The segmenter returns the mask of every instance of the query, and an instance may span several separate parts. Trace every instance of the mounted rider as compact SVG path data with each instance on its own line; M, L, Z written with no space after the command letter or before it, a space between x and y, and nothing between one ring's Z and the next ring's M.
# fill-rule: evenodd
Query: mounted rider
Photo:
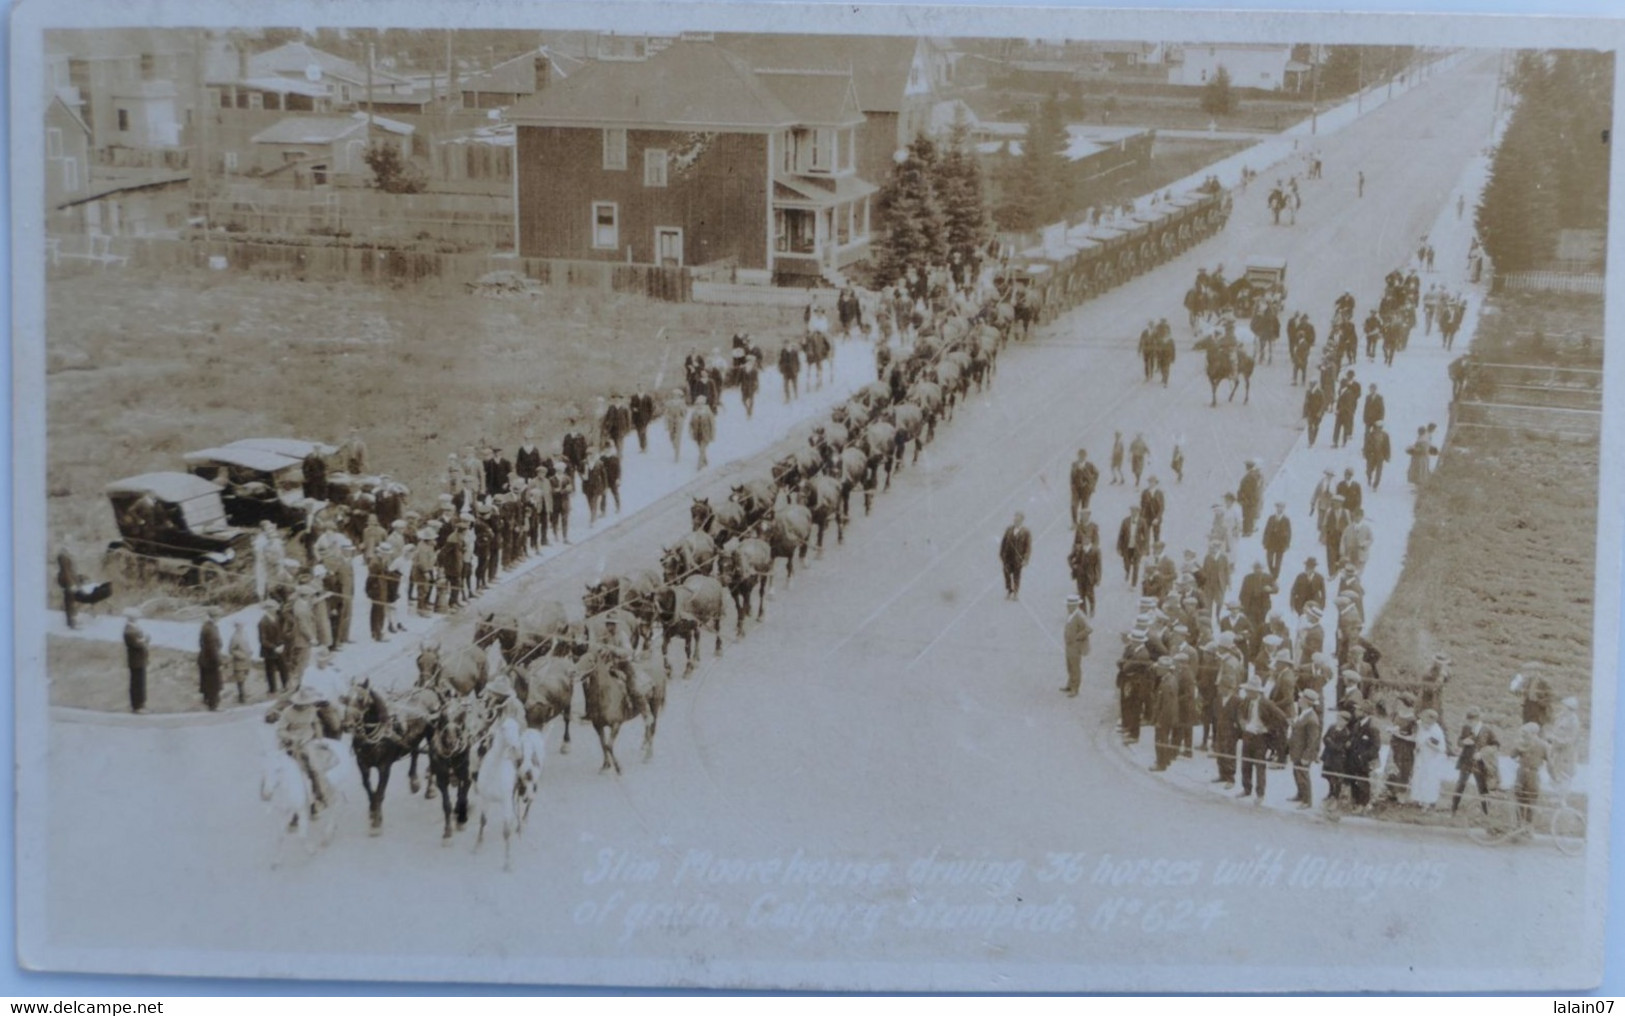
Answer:
M299 687L266 714L265 721L274 725L278 748L295 761L308 782L311 793L311 817L333 801L333 791L326 774L338 763L337 739L342 735L342 723L333 704L312 685L306 684Z

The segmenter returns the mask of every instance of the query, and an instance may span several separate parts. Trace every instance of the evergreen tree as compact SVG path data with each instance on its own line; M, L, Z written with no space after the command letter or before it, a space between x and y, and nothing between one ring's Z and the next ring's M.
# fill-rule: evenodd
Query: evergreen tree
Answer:
M1007 164L1002 183L1002 201L994 216L1001 228L1014 231L1029 231L1059 220L1072 209L1069 165L1064 154L1069 143L1058 96L1052 94L1037 110L1029 123L1020 158Z
M1225 66L1220 65L1213 76L1203 88L1201 100L1201 110L1213 116L1227 115L1234 111L1236 104L1230 73Z
M911 144L904 159L895 166L892 176L879 195L879 209L884 235L879 244L878 283L883 286L897 282L913 267L939 264L947 259L946 220L936 190L936 180L940 170L935 144L921 133Z
M945 216L947 248L958 255L967 264L987 241L987 220L980 169L970 142L970 125L961 108L957 113L940 155L940 167L937 176L937 193Z

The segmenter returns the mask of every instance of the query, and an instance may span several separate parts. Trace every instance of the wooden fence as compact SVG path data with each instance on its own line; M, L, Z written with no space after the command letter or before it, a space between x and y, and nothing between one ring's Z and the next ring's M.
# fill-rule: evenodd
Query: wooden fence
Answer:
M1495 277L1495 287L1497 291L1508 290L1588 294L1602 296L1605 291L1605 277L1601 275L1559 272L1533 271L1500 274Z
M120 238L114 241L115 252L137 266L210 268L220 258L228 270L247 271L264 277L399 285L439 279L454 283L471 283L493 270L517 272L546 285L589 288L607 292L632 293L667 302L689 302L693 295L693 281L686 269L619 262L571 261L410 250L393 250L334 244L325 245L257 242L214 237L202 241L147 238Z
M514 217L512 196L459 193L390 194L372 190L335 190L323 192L261 188L235 188L204 203L194 203L190 213L193 218L204 217L212 227L237 232L294 236L323 235L380 240L432 239L488 250L512 249Z

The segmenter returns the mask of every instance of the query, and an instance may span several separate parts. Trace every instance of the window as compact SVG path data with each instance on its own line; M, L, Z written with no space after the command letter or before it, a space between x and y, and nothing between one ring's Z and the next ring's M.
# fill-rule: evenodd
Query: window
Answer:
M612 202L595 202L592 206L593 227L592 234L592 245L594 249L607 250L618 250L618 206Z
M232 151L226 151L223 157L225 171L230 172L236 171L238 167L238 156L236 152Z
M262 93L256 91L249 93L248 100L248 108L255 110L262 109L264 97Z
M663 149L646 149L644 153L644 167L643 182L645 187L666 187L668 172L668 152Z
M351 99L351 89L349 85L340 85L340 97L342 102L349 102Z
M62 157L62 136L59 128L47 128L47 155L49 159L58 159Z
M130 119L128 110L121 108L117 110L117 130L122 132L130 130Z
M328 168L326 164L316 164L311 167L311 179L313 186L325 186L328 181Z
M144 53L140 57L140 61L139 65L140 75L143 80L150 80L154 77L156 70L156 58L154 54Z
M627 166L627 134L625 129L607 128L603 130L603 168L607 170L625 170Z
M816 171L828 172L833 169L835 150L835 131L827 129L817 129L812 132L809 169Z
M80 187L77 159L70 157L62 160L62 171L63 175L62 182L63 190L67 192L77 192Z

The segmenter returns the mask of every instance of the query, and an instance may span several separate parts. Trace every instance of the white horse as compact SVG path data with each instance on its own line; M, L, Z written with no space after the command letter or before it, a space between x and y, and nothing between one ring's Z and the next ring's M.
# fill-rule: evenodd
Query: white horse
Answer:
M504 845L504 871L511 871L511 840L519 830L519 812L516 806L519 784L519 769L524 751L518 723L509 716L496 722L491 744L480 763L475 780L473 804L479 816L478 829L474 850L480 849L488 822L500 824Z
M543 731L526 728L520 737L520 759L517 772L517 783L515 788L518 823L517 832L522 834L531 807L537 795L546 751Z
M335 802L328 802L320 817L313 820L311 815L312 793L304 771L290 755L278 749L273 749L267 753L259 787L260 799L268 804L282 836L272 863L273 868L281 866L286 843L291 840L302 845L307 855L329 842L335 829L331 816ZM320 766L322 746L313 747L318 756L314 760ZM317 834L314 841L310 835L314 827Z

